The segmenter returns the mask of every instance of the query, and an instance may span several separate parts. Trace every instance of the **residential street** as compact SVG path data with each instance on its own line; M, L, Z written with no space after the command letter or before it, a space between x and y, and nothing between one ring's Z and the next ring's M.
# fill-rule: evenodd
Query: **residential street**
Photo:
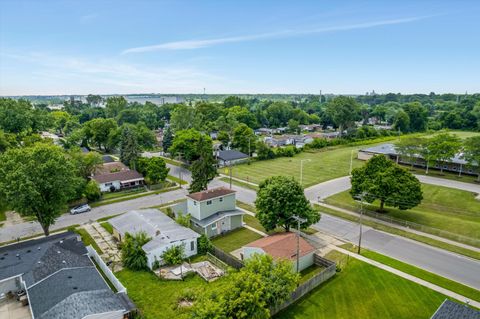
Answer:
M480 261L475 260L435 248L397 236L378 231L368 227L364 227L363 236L363 246L381 253L422 268L473 287L480 290ZM63 215L57 221L52 230L75 224L80 224L101 218L135 209L159 205L163 203L183 198L188 192L184 189L179 189L171 192L148 196L95 208L91 212L77 215ZM323 214L321 221L313 227L320 230L337 237L354 243L358 242L358 224ZM305 190L309 200L317 200L318 193L324 196L329 196L349 188L349 177L344 177L316 185ZM26 222L0 228L0 241L6 241L42 232L37 222ZM480 186L435 178L428 177L425 182L468 190L480 192ZM237 190L237 199L252 205L256 197L255 191L232 185L233 189ZM188 170L172 165L168 165L171 169L171 175L178 176L178 172L182 169L182 178L190 181L190 174ZM222 186L229 187L228 183L216 179L210 183L209 187L215 187Z
M480 261L468 258L429 246L401 237L378 231L369 227L364 226L362 233L362 247L370 249L380 253L416 266L426 270L475 288L480 290ZM328 215L322 213L322 218L320 222L312 226L314 228L318 230L335 236L353 243L358 244L359 230L358 224Z

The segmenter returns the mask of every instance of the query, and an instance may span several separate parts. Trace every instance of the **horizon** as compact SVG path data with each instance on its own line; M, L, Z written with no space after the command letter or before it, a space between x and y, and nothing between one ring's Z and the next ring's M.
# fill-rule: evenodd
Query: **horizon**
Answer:
M480 42L474 40L480 27L480 3L472 0L458 1L454 3L429 0L420 2L411 0L398 3L344 1L340 3L333 1L290 3L267 1L259 3L252 1L232 2L158 1L81 1L55 0L38 2L32 0L0 1L0 96L22 96L168 94L202 94L205 87L208 94L318 94L320 90L337 95L363 95L367 92L412 94L480 92Z

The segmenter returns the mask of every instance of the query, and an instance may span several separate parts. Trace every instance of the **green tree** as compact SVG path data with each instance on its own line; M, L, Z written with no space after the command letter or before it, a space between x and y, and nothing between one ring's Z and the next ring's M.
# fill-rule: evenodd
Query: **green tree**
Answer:
M97 168L102 165L103 161L101 156L99 153L92 151L93 152L83 153L78 147L74 147L68 151L68 155L69 155L73 163L76 168L78 176L80 176L86 179L90 178L94 173Z
M410 131L417 132L421 131L425 131L427 127L428 116L428 112L426 108L419 102L406 103L408 104L403 105L403 109L408 116L409 120L409 125Z
M450 161L459 151L461 146L461 142L460 138L456 135L452 135L447 133L441 133L443 134L438 134L431 138L427 145L429 154L433 160L439 162L441 173L443 173L443 164Z
M161 258L167 265L176 265L181 264L186 257L185 254L185 248L184 244L180 244L182 245L176 245L172 246L166 250L162 253Z
M213 248L213 245L209 239L205 234L202 234L197 240L197 250L198 254L206 254L207 252L211 252Z
M85 190L85 197L90 201L95 201L100 199L101 197L101 191L99 186L94 180L90 180L86 185Z
M409 138L405 138L401 139L400 140L395 146L395 147L397 151L402 157L406 158L410 161L412 169L417 158L421 152L422 138L410 137Z
M404 133L410 131L410 119L408 115L405 111L401 110L400 110L396 113L394 121L394 129Z
M208 144L210 149L212 149L212 142L210 137L203 134L193 129L177 131L172 145L169 150L171 155L175 156L179 155L188 162L192 162L196 160L200 157L200 150L203 144Z
M320 220L320 214L313 209L305 196L304 191L300 184L294 178L283 176L272 176L260 183L255 203L257 211L257 217L264 228L268 231L272 230L280 226L289 231L291 226L295 227L297 223L292 216L297 216L306 220L306 222L300 224L301 228L304 229Z
M106 103L106 107L105 109L107 116L113 118L117 116L120 112L126 108L128 103L126 99L122 96L113 96L115 97L111 97L107 98Z
M131 236L131 233L126 233L123 241L121 245L121 257L123 265L127 268L136 271L148 270L148 263L146 254L142 247L152 239L144 232L139 232Z
M92 142L100 149L103 147L105 150L109 150L109 140L112 134L114 134L118 128L117 124L114 119L109 119L97 118L84 123L84 132L85 136L88 140Z
M288 122L288 128L291 133L298 134L299 130L300 130L299 126L299 122L293 119L290 119Z
M80 184L81 178L75 176L75 168L65 155L60 147L46 144L37 144L36 146L17 149L10 149L0 155L0 197L13 209L24 216L32 216L39 222L46 236L49 236L49 228L66 209L66 203L75 196L76 187Z
M200 129L203 120L201 115L196 112L195 108L192 106L182 104L178 104L174 109L171 114L170 126L175 132L183 130L194 129Z
M163 150L166 154L172 145L173 141L173 134L172 130L169 125L165 130L164 133L162 144Z
M193 162L190 168L192 175L192 181L189 188L189 193L198 192L207 189L208 184L216 175L215 160L213 156L213 151L210 137L203 136L197 145L199 154L199 158Z
M259 141L256 143L257 157L260 161L261 160L271 159L275 157L275 153L272 148L262 141Z
M167 167L165 162L162 158L158 157L153 157L148 160L148 163L145 174L146 178L153 184L157 184L164 181L167 177L170 170L171 169Z
M255 150L256 135L255 135L253 130L245 124L241 123L234 129L233 134L232 147L246 154L251 155Z
M87 103L92 106L99 106L103 99L100 95L95 95L89 94L86 98Z
M338 96L333 99L327 103L326 112L331 118L335 124L339 129L340 135L343 135L343 131L353 125L355 120L358 116L359 110L359 105L354 98L350 97L342 96Z
M178 215L175 219L176 223L182 226L186 227L190 227L191 225L191 215L189 214L178 214Z
M372 204L377 199L380 203L380 211L384 212L384 206L397 207L402 210L410 209L420 204L423 198L421 184L415 176L382 155L378 155L371 158L363 167L354 169L352 172L351 181L352 187L350 192L353 198L359 199Z
M473 167L476 162L476 166L478 178L479 179L476 180L480 182L480 136L475 136L466 139L464 145L464 156L465 160L469 163L469 165Z
M17 134L23 132L31 131L34 124L34 117L32 107L29 101L23 100L16 100L8 98L0 98L0 129L8 133L15 133Z
M123 163L128 166L133 166L138 158L140 151L135 133L130 127L126 127L122 129L121 139L120 154L120 158Z

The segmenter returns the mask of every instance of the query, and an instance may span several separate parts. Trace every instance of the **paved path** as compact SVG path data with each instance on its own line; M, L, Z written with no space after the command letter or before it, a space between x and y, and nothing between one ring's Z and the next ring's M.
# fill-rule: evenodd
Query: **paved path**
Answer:
M480 290L480 261L449 252L398 236L379 231L364 225L362 232L362 247L372 250L445 277ZM322 219L316 224L312 225L313 228L354 244L358 244L359 230L359 225L349 221L322 213Z
M351 252L347 250L343 249L339 247L334 246L330 248L337 250L342 253L382 269L406 279L414 282L438 292L450 297L458 300L462 302L466 302L468 300L471 305L477 308L480 308L480 302L475 301L457 293L453 292L449 290L408 274L396 269L365 257Z

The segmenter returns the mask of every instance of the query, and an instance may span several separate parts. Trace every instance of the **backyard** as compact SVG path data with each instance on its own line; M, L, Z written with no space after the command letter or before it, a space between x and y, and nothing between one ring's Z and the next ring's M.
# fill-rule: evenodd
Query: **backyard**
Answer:
M191 274L186 277L183 281L169 281L160 279L153 272L136 272L125 269L115 274L117 277L128 290L128 295L136 305L142 312L145 319L180 318L190 318L190 309L179 307L178 302L183 296L198 293L206 294L208 290L218 287L224 283L225 279L221 278L213 282L208 283L199 276Z
M397 319L406 318L430 318L446 297L441 294L366 263L351 258L347 265L334 277L308 294L302 299L279 314L275 318L317 319L328 318L355 318L359 319L366 318L393 318ZM334 252L326 256L331 259L335 259L335 257L344 258L341 254Z
M232 231L224 235L219 236L212 239L212 244L225 251L226 252L231 252L242 247L247 244L258 239L262 238L262 236L248 229L242 227L238 229Z
M387 207L384 215L411 222L447 231L456 234L473 238L480 238L480 200L475 199L475 194L465 191L426 184L422 184L423 196L423 200L421 204L414 208L406 211ZM358 203L354 201L348 191L346 191L332 196L325 199L326 203L336 206L352 210L359 211L360 208ZM366 205L366 208L373 210L378 210L378 203L374 202L373 205Z

